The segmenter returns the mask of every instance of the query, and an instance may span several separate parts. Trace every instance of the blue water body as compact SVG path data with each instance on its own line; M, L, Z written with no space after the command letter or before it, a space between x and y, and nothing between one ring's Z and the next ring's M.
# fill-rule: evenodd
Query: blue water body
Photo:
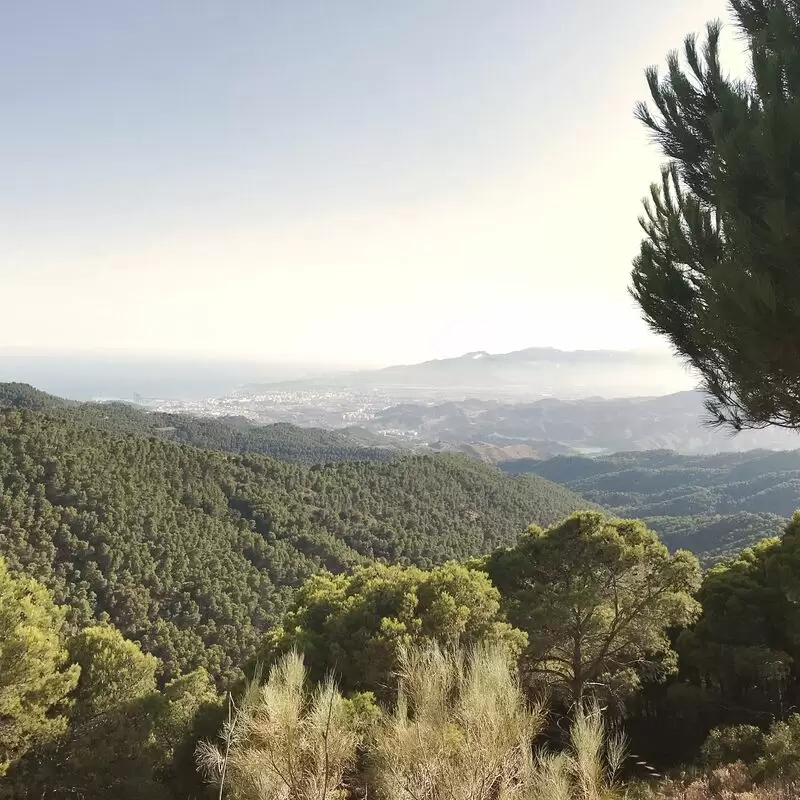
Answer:
M192 400L224 396L237 387L247 383L279 381L315 373L319 369L311 366L208 360L153 360L99 356L64 356L0 353L0 382L17 381L28 383L44 391L73 400L150 398Z

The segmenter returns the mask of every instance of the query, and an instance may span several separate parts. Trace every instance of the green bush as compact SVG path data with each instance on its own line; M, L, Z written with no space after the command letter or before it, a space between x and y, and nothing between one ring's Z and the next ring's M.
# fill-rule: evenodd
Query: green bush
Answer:
M775 723L771 728L764 741L764 755L759 760L754 770L754 776L757 780L772 783L777 782L790 783L800 780L800 714L793 714L788 720Z
M730 725L716 727L710 732L702 747L702 754L703 760L708 767L712 768L741 761L748 765L753 765L764 755L765 739L764 734L758 727L750 725Z

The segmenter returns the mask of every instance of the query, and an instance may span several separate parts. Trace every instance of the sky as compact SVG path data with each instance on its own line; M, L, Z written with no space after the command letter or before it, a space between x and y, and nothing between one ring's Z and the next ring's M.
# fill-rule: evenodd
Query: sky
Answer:
M0 349L58 352L77 351L373 365L450 356L473 350L504 352L531 346L574 348L649 348L666 346L648 331L626 291L631 261L638 249L640 203L662 160L632 112L635 101L647 98L643 71L712 18L728 18L724 0L500 0L170 0L28 0L0 4L0 300ZM739 43L728 42L728 63L735 72L741 64Z

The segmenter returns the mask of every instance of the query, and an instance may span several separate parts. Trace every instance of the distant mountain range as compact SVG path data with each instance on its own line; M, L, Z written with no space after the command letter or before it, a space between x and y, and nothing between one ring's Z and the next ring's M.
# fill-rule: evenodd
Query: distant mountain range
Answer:
M507 452L506 458L532 457L541 458L572 453L597 454L631 450L671 449L684 453L708 453L757 449L791 449L800 447L800 434L776 428L733 434L705 425L704 395L697 390L659 397L570 400L549 398L531 402L512 403L477 399L459 402L397 404L381 411L363 425L373 432L388 431L403 433L417 441L437 442L479 454L487 460L502 460L501 452ZM523 456L523 446L531 449Z
M566 351L550 348L530 348L498 355L478 350L455 358L432 360L416 364L391 366L387 368L326 375L278 383L248 385L245 392L282 388L297 391L326 387L359 390L391 391L394 395L451 397L530 397L553 396L568 398L595 396L615 397L662 394L695 387L696 380L671 354L639 351L589 350Z

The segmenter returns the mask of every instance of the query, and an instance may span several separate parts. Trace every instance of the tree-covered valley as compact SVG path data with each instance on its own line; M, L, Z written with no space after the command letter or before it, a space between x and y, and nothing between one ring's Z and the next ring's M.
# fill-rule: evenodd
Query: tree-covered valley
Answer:
M257 638L282 612L290 589L321 568L340 572L368 559L427 567L452 559L464 559L510 543L531 520L546 524L586 505L576 493L533 475L511 479L463 456L400 457L391 461L334 462L310 467L253 454L232 454L186 446L139 434L117 433L37 411L6 409L0 423L0 552L12 567L43 581L71 610L70 619L78 625L105 618L163 660L169 672L203 665L219 676L235 673L253 654Z
M668 546L692 549L706 566L736 555L742 549L781 532L797 507L800 496L800 451L773 451L759 450L711 455L685 455L666 450L626 453L590 458L578 456L557 457L540 461L525 459L503 462L499 467L508 474L535 474L566 486L587 499L621 516L646 519L650 527L657 531Z

